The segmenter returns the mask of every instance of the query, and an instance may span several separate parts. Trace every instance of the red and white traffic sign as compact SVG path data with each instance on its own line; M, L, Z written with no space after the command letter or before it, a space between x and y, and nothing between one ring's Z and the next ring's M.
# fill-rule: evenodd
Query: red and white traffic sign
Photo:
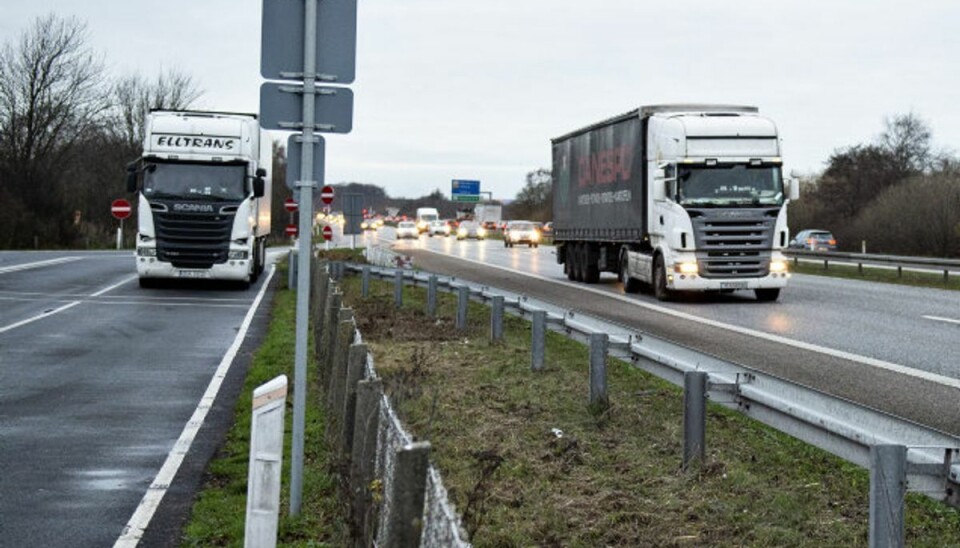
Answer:
M322 231L322 235L324 239L324 240L328 241L332 240L333 236L333 232L332 228L328 225L327 225L323 227Z
M321 200L324 204L328 204L328 205L332 203L334 199L334 190L332 186L327 185L322 188L321 193Z
M287 211L292 213L298 211L298 205L296 201L291 198L287 198L284 202L284 207Z
M285 234L288 236L292 237L296 237L298 234L298 226L295 224L288 224L285 228Z
M118 219L126 219L131 215L132 211L131 203L124 199L116 199L111 204L111 214Z

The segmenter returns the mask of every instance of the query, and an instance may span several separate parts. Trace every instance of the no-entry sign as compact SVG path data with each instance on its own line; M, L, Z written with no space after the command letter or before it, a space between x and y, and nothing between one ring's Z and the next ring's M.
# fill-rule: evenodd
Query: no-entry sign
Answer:
M289 212L296 212L298 209L298 205L296 201L291 198L287 198L284 203L285 209Z
M111 214L118 219L126 219L131 215L132 211L131 203L124 199L116 199L111 204Z
M288 224L285 228L285 234L288 236L292 237L296 237L298 234L298 226L295 224Z
M329 241L331 240L333 236L333 232L332 228L328 225L323 227L322 231L322 235L324 239L324 240Z
M332 203L334 199L334 191L333 186L327 185L322 188L321 193L321 200L323 203L328 205Z

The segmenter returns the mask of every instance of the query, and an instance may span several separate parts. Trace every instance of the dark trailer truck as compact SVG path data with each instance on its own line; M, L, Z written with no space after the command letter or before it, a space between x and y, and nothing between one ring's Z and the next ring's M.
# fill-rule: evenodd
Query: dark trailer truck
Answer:
M780 140L774 122L759 115L756 107L719 105L665 105L644 107L552 139L554 237L557 248L557 258L569 280L596 283L602 271L616 273L628 293L650 286L658 299L667 300L677 291L718 291L753 290L760 301L775 301L790 276L782 251L789 241L785 206L799 195L797 183L783 180Z

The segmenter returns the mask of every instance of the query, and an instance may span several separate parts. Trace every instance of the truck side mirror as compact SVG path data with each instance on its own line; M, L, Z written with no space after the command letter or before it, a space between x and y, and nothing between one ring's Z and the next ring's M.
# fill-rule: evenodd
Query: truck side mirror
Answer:
M126 169L127 173L126 178L126 188L129 193L133 193L137 191L137 170L136 163L129 163Z
M254 197L259 198L265 196L265 182L262 176L259 176L259 169L258 172L258 176L253 179L253 189Z
M665 180L665 169L659 168L654 171L652 189L653 199L656 201L661 201L665 200L667 193L667 187L670 183Z
M799 179L795 178L791 178L787 180L788 190L788 195L790 200L795 200L799 199L800 195L800 183Z
M266 176L267 174L266 170L265 169L261 167L262 168L257 168L256 172L256 176L261 178Z

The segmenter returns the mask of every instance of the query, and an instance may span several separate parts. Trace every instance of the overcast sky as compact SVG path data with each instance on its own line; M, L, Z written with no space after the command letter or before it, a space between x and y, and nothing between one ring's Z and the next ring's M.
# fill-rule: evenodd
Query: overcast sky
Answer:
M449 194L451 178L477 179L496 197L511 198L523 184L526 172L550 165L549 138L644 104L698 102L754 104L779 124L787 170L807 173L819 170L834 149L876 138L887 115L914 112L930 123L936 147L956 150L960 141L960 2L955 1L729 0L648 1L631 0L360 0L354 123L351 135L327 135L327 182L359 181L383 185L392 196L416 196L438 188ZM205 91L198 107L256 113L259 103L260 2L253 0L3 0L0 41L11 41L36 17L52 12L78 16L89 24L90 45L103 53L113 75L136 71L152 77L162 68L175 67L194 76Z

